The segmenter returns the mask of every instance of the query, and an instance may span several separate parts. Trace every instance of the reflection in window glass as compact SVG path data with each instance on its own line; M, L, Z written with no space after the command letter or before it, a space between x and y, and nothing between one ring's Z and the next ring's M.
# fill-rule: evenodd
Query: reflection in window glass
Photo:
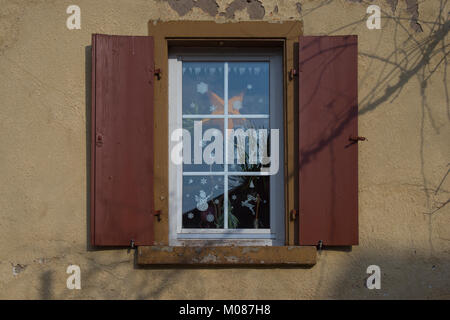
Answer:
M182 64L182 127L190 134L190 152L183 150L182 228L221 229L261 229L270 228L270 177L260 175L259 138L260 130L267 131L267 142L266 146L270 145L269 92L269 61L229 62L184 62ZM232 142L235 156L233 161L226 165L226 140L225 129L244 132L244 138L234 138ZM216 150L213 145L222 148L220 156L215 164L207 160L216 157ZM201 163L195 163L195 150L201 150ZM228 106L223 107L228 100Z

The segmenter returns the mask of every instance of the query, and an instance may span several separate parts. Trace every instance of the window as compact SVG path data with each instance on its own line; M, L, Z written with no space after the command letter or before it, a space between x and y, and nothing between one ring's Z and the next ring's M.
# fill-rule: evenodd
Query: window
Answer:
M92 35L92 80L90 202L90 233L92 246L138 246L138 264L265 264L310 265L315 263L315 246L346 246L358 244L358 155L357 36L302 36L302 23L293 21L280 23L248 22L217 24L213 22L164 22L150 21L149 36L122 36ZM255 163L252 159L271 157L275 150L274 140L279 142L279 170L274 174L262 174L265 169L272 168L277 161ZM184 152L181 161L171 159L173 147L178 148L180 141ZM243 140L234 136L240 128L246 134ZM250 148L256 134L257 148ZM173 139L173 129L182 131ZM280 129L278 137L270 129ZM223 163L210 161L223 158ZM185 140L193 142L185 148ZM224 155L234 154L230 160ZM220 136L233 138L220 140ZM236 129L231 135L227 130Z
M172 48L169 57L169 151L172 157L177 156L177 144L183 147L183 164L171 159L169 169L169 245L190 245L189 239L208 240L208 244L284 245L284 169L279 170L279 162L283 163L283 103L282 50L275 48L254 48L236 52L236 48L204 48L195 50L184 48ZM276 133L277 150L269 149L271 133ZM177 129L183 129L183 139L178 133Z

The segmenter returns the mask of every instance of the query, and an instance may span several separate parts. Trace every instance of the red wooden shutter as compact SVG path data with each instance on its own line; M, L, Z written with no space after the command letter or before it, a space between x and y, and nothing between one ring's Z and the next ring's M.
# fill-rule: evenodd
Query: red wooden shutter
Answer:
M357 136L358 101L357 96L357 36L304 36L299 38L299 179L299 204L300 208L299 223L299 244L304 245L317 245L321 240L324 245L346 246L358 244L358 144L350 141L349 136Z
M92 39L92 89L91 172L91 244L97 246L129 246L132 240L137 245L153 245L153 97L154 79L153 38L144 36L112 36L95 34Z

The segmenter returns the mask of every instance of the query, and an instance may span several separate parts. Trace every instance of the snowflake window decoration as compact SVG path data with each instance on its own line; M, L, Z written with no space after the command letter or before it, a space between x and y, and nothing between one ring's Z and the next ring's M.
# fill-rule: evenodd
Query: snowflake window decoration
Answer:
M205 185L207 183L207 179L206 178L202 178L200 182L201 182L201 184Z
M189 212L187 216L188 216L189 219L192 219L194 216L195 215L191 212Z
M204 190L200 190L199 195L200 196L195 195L195 201L197 202L196 206L199 211L206 211L208 208L209 207L207 202L210 196L207 196Z
M208 85L206 83L202 82L201 81L198 85L197 83L197 92L201 94L205 94L208 90Z
M242 101L238 100L237 100L235 101L234 101L233 105L233 109L238 110L240 110L242 107Z

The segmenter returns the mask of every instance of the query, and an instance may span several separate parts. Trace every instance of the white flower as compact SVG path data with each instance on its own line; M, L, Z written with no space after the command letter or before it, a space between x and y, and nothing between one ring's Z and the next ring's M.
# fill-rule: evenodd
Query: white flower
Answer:
M247 87L248 90L251 90L252 89L252 85L250 84L248 84Z
M240 110L242 107L242 101L238 100L237 100L235 101L234 101L233 105L233 109L238 110Z
M207 183L207 179L206 178L202 178L201 180L201 184L205 185Z
M205 94L208 90L208 85L206 83L202 82L201 81L198 85L197 83L197 92L201 94Z
M236 200L237 196L233 194L231 198L233 199L231 200Z
M214 215L210 213L210 214L207 215L206 218L207 221L210 222L214 221Z
M188 213L188 218L191 219L194 217L194 214L191 212Z

